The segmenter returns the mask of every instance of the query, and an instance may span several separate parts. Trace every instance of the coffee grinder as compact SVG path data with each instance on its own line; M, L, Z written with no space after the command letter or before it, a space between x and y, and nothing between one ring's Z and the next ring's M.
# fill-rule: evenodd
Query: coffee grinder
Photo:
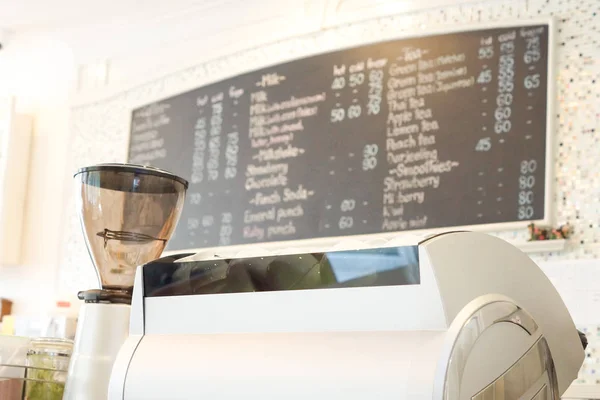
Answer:
M88 251L96 271L100 288L79 292L78 297L84 301L80 311L73 352L71 358L64 396L64 400L106 400L109 380L114 361L120 347L128 336L131 302L136 267L158 258L161 254L172 234L180 217L188 184L186 180L165 171L150 167L126 164L101 164L80 169L74 176L77 183L77 208Z

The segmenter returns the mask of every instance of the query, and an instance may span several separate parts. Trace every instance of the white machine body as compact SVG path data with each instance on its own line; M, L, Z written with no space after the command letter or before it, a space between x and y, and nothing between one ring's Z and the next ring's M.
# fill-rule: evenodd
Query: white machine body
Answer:
M128 337L128 332L130 316L130 306L126 304L87 303L81 306L76 332L73 352L71 356L63 400L106 400L108 395L108 388L113 364L122 345Z
M134 288L129 337L121 348L111 375L109 400L256 399L402 399L419 400L558 399L576 377L584 357L583 348L567 309L552 284L530 258L503 240L481 233L457 232L440 235L415 244L418 257L418 283L408 284L244 293L190 294L149 293L144 274L149 274L152 263L138 269ZM353 268L353 258L344 258L346 271ZM380 256L382 265L390 261Z

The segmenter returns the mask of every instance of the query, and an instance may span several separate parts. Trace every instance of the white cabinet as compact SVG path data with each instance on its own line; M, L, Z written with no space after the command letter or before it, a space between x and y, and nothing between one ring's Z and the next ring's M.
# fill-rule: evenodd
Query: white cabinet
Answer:
M30 156L30 146L33 128L33 121L31 117L15 113L14 102L12 98L0 98L0 265L10 265L19 264L21 260L23 230L25 213Z

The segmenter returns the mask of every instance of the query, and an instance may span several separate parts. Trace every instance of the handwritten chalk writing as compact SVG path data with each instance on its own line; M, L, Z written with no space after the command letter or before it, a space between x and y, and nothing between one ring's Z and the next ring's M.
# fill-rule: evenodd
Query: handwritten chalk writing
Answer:
M296 228L293 223L292 221L291 221L284 225L270 226L267 229L267 238L269 238L277 236L288 236L292 235L296 233Z
M162 114L171 108L171 105L166 103L157 103L151 104L143 107L135 111L133 117L136 118L146 118Z
M254 177L250 177L246 180L245 184L245 188L247 191L257 189L263 189L272 187L283 186L287 186L288 180L287 176L280 174L276 175L272 175L268 177L259 179L255 179Z
M285 163L280 163L274 164L268 163L265 165L258 165L251 164L247 165L246 172L246 176L248 177L262 175L275 174L279 174L286 175L288 172L289 164Z
M430 109L415 109L414 112L415 119L420 120L427 119L431 119L433 116L432 110Z
M420 58L425 54L428 52L421 49L406 48L404 49L403 50L404 56L404 60L409 62Z
M441 56L436 59L437 66L438 65L445 65L465 62L466 58L466 54L464 53L460 53L458 54L453 54Z
M383 216L386 217L400 217L404 215L404 207L402 204L400 207L396 207L386 206L383 207Z
M194 230L200 227L200 219L191 217L187 219L187 226L188 230Z
M297 98L294 96L292 96L287 100L270 104L262 103L254 104L250 106L250 116L258 115L295 108L306 105L315 103L324 102L326 99L326 94L327 93L323 92L318 94Z
M252 239L263 240L265 236L265 229L254 225L251 226L245 226L243 229L243 237L247 239Z
M290 111L267 116L263 115L250 117L250 123L255 126L265 126L284 122L293 120L304 117L309 117L317 115L318 107L300 107L293 111Z
M424 217L410 219L409 222L409 228L413 228L411 229L418 228L422 228L426 226L428 217L426 216L422 216Z
M365 63L364 61L360 61L354 64L349 67L349 72L352 73L350 74L359 72L364 71L365 67Z
M428 188L426 187L438 188L440 184L440 177L436 175L424 177L418 178L419 177L414 177L410 179L401 179L399 180L392 177L386 177L384 180L384 193L401 191L406 190L419 189Z
M394 169L390 170L390 173L398 177L413 176L433 174L440 174L449 172L456 167L460 165L458 161L449 161L427 160L420 164L411 166L407 166L403 164L398 164Z
M398 127L388 127L387 132L387 136L390 137L394 137L402 135L410 134L414 134L418 133L420 128L418 124L412 124L410 125Z
M368 58L367 61L367 68L370 69L379 69L384 68L387 63L388 60L385 58L378 59L374 59Z
M444 80L458 77L463 76L467 74L467 68L466 66L464 67L452 68L452 69L437 71L435 73L435 78L438 80Z
M224 96L222 92L212 96L211 100L213 103L211 106L212 114L210 118L210 129L209 133L210 135L208 147L208 157L207 168L208 178L211 182L217 180L219 176L219 164L221 140L220 136L222 128L223 120L222 114L223 112L223 106L221 102Z
M202 196L202 194L200 193L190 193L189 197L190 199L190 203L194 205L198 205L201 204Z
M422 132L428 132L434 130L439 130L439 124L437 120L428 121L426 120L421 120L421 128Z
M340 90L344 88L346 84L346 82L345 77L341 76L337 77L335 77L332 83L331 88L335 90Z
M251 158L258 160L262 162L267 161L274 161L283 159L294 158L301 156L300 155L305 153L305 150L291 145L287 145L286 147L279 147L275 149L271 148L258 150L260 152Z
M223 92L219 92L211 97L211 102L214 103L218 103L222 102L224 98L224 94Z
M436 75L433 73L419 73L418 76L418 82L419 84L430 83L434 82L436 78Z
M249 210L244 210L243 220L245 224L252 223L258 223L268 221L274 221L276 218L276 207L272 207L265 211L254 212L254 213Z
M288 134L284 134L270 137L266 138L251 139L251 148L258 148L271 146L277 144L288 144L294 140L294 136L293 132Z
M418 192L406 193L399 192L396 196L396 203L399 204L416 203L421 204L424 202L425 198L425 193L423 192Z
M270 194L266 194L259 192L255 193L254 197L248 203L258 206L267 205L273 205L278 204L282 202L282 197L279 192L280 191L275 190Z
M154 118L149 117L142 120L134 120L132 130L133 133L141 132L145 131L149 129L154 129L169 124L171 120L168 116L163 114L164 115L159 115Z
M409 104L405 101L406 100L402 101L390 100L392 101L388 101L388 107L390 111L394 112L398 112L407 110L407 104Z
M333 68L333 75L344 75L346 71L346 67L343 63L341 66L334 65Z
M286 187L283 191L283 200L284 202L304 200L308 199L310 196L314 195L314 192L306 189L300 184L297 189L293 190Z
M409 77L397 78L392 77L388 79L387 85L388 89L396 90L415 85L417 84L417 78L413 76L407 76Z
M412 121L413 117L413 113L409 111L405 111L407 112L395 113L390 113L388 114L387 123L397 127L404 125L404 123Z
M545 28L543 27L538 27L536 28L529 29L523 28L521 28L519 33L521 37L525 38L539 35L543 33Z
M192 160L192 172L191 181L195 184L202 182L204 178L204 173L205 151L207 147L206 141L207 131L205 128L206 124L206 118L199 118L196 123L194 134L194 150Z
M403 220L404 219L391 220L387 218L384 218L384 220L382 224L381 229L385 231L397 231L406 229L408 226L408 222Z
M251 93L251 103L257 103L264 102L268 101L268 97L267 92L263 91L259 91L257 92Z
M383 71L379 69L374 69L369 72L369 81L368 85L369 89L368 94L367 115L378 115L381 109L381 105L383 90Z
M365 76L364 73L354 73L349 75L349 86L351 87L355 87L360 85L364 83Z
M239 136L238 132L234 132L227 134L227 139L225 156L226 166L224 174L225 179L230 179L234 178L237 174L237 170L239 147Z
M419 146L428 146L433 145L436 143L436 139L434 135L427 135L419 134L417 139L418 141Z
M417 142L411 134L407 138L403 139L396 140L392 139L386 139L386 151L392 151L402 150L404 149L413 148L417 146Z
M393 77L401 75L406 75L414 73L417 71L417 64L415 63L399 65L394 63L391 63L388 72L391 77Z
M405 163L403 164L414 162L426 160L437 160L438 154L437 149L429 150L422 148L416 151L410 151L404 152L397 154L389 152L387 154L387 160L389 164Z
M387 100L402 100L417 96L417 89L413 87L409 87L411 88L407 88L400 90L389 90L387 94Z
M161 138L150 141L148 141L140 143L134 144L130 147L131 151L136 152L140 152L147 151L158 148L162 147L164 143L165 139L164 138Z
M517 35L516 30L514 30L511 32L502 34L498 36L498 42L500 43L504 42L511 41L515 40Z
M434 84L426 84L424 85L419 85L415 88L417 88L417 95L420 96L435 93L435 88Z
M410 98L408 99L409 107L410 109L421 108L425 106L425 99L421 97L419 98Z
M159 134L157 130L150 130L152 131L147 131L143 133L133 134L131 136L131 140L133 143L137 142L150 140L158 138L158 134Z
M395 204L395 196L393 192L389 192L391 193L384 193L383 198L383 204L389 205L391 204Z
M277 222L279 222L283 219L292 218L296 218L300 217L304 215L304 209L301 205L297 205L297 206L289 208L281 208L277 209L277 219L276 217Z
M233 226L232 228L233 217L231 212L222 213L221 223L222 223L219 233L220 236L219 241L219 245L225 246L231 244L231 237L233 233Z
M260 81L256 82L256 86L264 87L268 87L273 86L281 84L279 83L286 80L286 77L278 74L276 73L268 73L270 74L265 74L261 77Z
M460 53L458 54L453 54L440 56L436 58L427 60L422 59L418 60L418 69L422 71L422 70L426 70L446 65L465 62L466 58L465 53Z
M240 97L244 94L244 90L241 88L236 89L233 85L229 89L229 97L232 98L236 99Z
M424 71L430 69L437 67L436 66L435 60L419 60L417 65L419 71Z
M301 119L294 123L276 125L265 127L261 126L257 127L251 127L249 131L251 138L258 138L267 136L276 135L281 133L296 132L303 131L304 129L303 120Z

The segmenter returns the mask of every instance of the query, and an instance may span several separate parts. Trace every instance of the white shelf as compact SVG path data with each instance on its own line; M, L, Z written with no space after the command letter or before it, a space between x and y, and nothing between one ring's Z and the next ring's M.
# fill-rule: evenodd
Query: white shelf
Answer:
M564 250L566 245L566 239L556 239L554 240L530 241L508 241L513 245L518 248L522 251L526 253L536 253L555 252L559 252Z
M589 385L579 384L572 384L567 390L562 397L563 400L568 400L583 399L587 400L592 399L600 399L600 385L595 385L587 384Z

